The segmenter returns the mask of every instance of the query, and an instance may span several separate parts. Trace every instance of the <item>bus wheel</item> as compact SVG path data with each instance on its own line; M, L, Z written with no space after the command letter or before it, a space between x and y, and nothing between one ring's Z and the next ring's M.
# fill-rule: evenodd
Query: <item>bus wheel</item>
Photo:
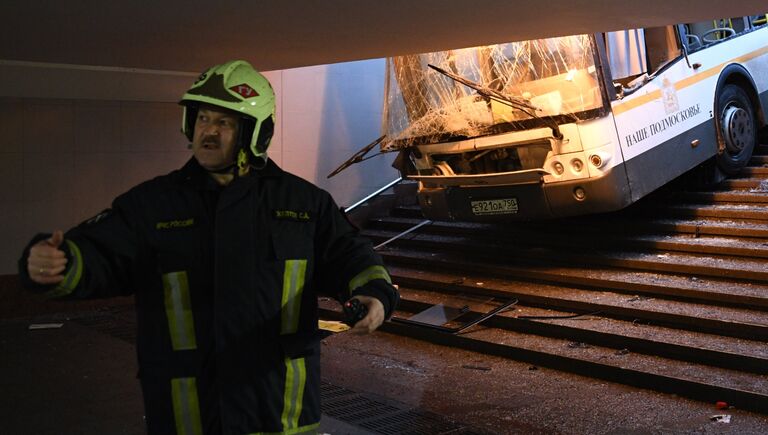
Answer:
M756 142L755 119L754 112L749 98L744 90L737 85L729 84L724 87L718 98L718 109L719 123L718 140L720 147L716 160L719 168L728 175L734 175L747 164L751 157Z

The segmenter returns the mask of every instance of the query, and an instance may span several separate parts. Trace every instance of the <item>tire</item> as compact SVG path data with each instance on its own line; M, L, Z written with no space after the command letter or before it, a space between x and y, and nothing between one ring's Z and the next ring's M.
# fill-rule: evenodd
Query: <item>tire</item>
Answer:
M756 121L753 107L747 94L740 86L729 84L724 86L717 99L717 112L718 120L717 137L720 150L716 158L717 165L721 171L728 175L735 175L747 164L751 157L757 138L755 125Z

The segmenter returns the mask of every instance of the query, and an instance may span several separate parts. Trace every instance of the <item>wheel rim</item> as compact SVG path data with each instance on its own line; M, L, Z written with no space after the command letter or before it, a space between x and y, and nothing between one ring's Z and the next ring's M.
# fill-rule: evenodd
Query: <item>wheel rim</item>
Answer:
M738 154L750 144L754 135L753 127L751 118L748 112L744 109L737 106L731 105L724 111L722 122L723 137L725 142L725 147L727 152L732 155Z

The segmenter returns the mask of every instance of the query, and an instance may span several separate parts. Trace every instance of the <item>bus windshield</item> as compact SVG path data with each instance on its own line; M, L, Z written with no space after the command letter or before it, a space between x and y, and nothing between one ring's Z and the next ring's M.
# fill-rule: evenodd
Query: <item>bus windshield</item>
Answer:
M481 136L548 125L543 118L564 122L594 117L604 105L595 64L594 39L587 35L572 36L525 41L478 47L388 58L387 65L383 130L388 139L381 148L391 149ZM490 98L429 66L436 67L522 104L513 106L495 98Z

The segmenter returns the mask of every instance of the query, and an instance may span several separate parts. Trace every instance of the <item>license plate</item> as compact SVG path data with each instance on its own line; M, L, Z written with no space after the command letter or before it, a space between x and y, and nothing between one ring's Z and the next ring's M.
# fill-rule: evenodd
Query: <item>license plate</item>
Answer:
M473 215L484 215L507 214L516 214L518 211L518 203L516 198L509 198L505 199L499 199L475 201L471 201L470 203Z

